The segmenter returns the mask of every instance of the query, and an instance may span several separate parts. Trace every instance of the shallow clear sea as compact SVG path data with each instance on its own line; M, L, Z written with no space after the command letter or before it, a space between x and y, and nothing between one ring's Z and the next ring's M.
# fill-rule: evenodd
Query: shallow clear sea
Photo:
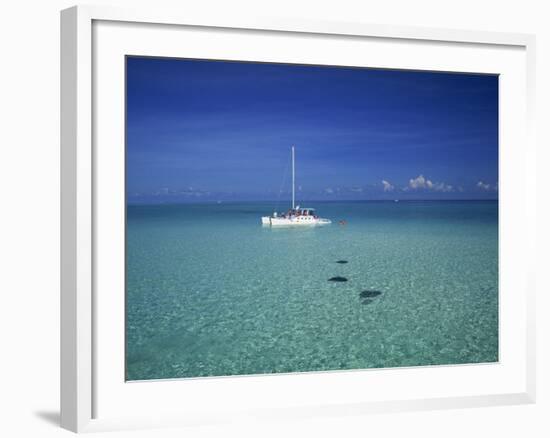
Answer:
M494 201L425 201L417 202L312 202L307 205L318 209L319 216L332 219L334 223L326 227L272 229L260 226L260 217L273 211L273 203L237 203L128 206L127 215L126 367L128 380L411 366L491 362L498 361L498 203ZM342 218L348 222L344 227L336 222ZM328 281L335 276L348 281Z

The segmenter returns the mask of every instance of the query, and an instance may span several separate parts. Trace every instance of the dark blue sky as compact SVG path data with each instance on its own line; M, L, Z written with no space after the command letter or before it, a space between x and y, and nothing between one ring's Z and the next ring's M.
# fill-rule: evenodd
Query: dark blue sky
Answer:
M127 61L127 192L129 202L235 200L276 199L289 161L291 145L296 145L298 200L375 199L494 199L498 197L498 78L494 76L332 67L129 57ZM290 177L288 170L282 197L288 197Z

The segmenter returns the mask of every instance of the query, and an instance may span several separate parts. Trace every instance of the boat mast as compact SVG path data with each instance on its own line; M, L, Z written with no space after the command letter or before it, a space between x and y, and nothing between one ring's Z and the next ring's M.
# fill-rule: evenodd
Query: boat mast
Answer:
M294 211L295 207L295 150L294 146L291 147L292 163L292 208Z

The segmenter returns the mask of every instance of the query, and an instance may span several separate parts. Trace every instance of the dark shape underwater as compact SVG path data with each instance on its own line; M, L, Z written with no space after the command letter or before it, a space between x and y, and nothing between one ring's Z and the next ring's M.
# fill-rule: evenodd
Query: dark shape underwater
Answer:
M361 304L363 305L367 305L372 303L375 300L369 299L366 299L362 300Z
M375 290L365 290L359 293L360 298L373 298L378 296L382 294L382 292Z
M347 282L348 280L347 278L339 276L337 276L329 279L328 281L335 282Z
M336 263L341 264L346 264L349 262L346 260L339 260L337 261L336 262Z

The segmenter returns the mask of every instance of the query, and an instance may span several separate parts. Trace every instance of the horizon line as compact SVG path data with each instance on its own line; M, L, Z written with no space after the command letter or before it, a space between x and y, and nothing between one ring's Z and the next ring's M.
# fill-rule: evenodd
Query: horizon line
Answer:
M304 201L304 205L307 203L330 203L349 202L353 203L368 202L389 202L393 203L404 202L498 202L499 198L488 198L484 199L476 198L462 198L460 199L365 199L361 200L353 199L329 200L312 200ZM257 203L265 203L274 202L277 200L263 200L259 199L257 200L225 200L181 201L183 200L148 202L133 202L126 200L126 206L155 205L175 205L206 204L234 204Z

